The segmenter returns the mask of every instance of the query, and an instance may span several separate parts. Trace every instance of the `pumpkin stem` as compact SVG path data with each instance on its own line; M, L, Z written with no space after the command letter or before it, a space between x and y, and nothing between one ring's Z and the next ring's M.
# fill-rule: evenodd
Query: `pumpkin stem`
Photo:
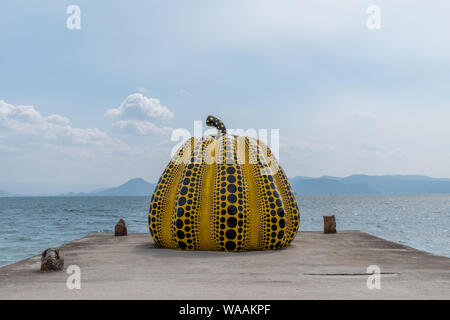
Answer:
M210 115L210 116L207 117L206 124L208 126L212 126L216 128L220 133L225 134L226 134L226 128L222 121L216 117Z

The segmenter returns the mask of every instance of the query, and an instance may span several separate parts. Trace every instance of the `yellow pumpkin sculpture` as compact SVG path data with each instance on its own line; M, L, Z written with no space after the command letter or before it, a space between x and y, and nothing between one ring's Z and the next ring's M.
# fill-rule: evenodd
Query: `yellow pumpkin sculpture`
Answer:
M190 138L177 152L166 168L156 187L151 200L149 215L149 228L154 240L160 247L193 250L241 251L250 250L278 249L289 245L296 235L299 225L299 212L295 198L286 176L267 146L254 138L228 135L224 124L217 118L209 116L205 124L218 128L218 136L206 136L202 138Z

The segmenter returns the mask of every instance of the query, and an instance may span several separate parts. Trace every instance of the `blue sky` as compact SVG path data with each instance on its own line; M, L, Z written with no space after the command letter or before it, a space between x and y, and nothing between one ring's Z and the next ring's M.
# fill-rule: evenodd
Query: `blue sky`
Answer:
M193 120L204 120L208 114L217 115L230 128L253 128L280 129L280 161L289 176L349 175L354 173L377 174L424 174L437 177L450 177L449 125L450 111L450 3L446 1L398 1L129 1L16 1L2 2L0 9L0 186L13 182L79 185L84 188L119 184L133 177L142 177L150 181L156 181L170 157L170 150L176 143L169 140L172 128L193 129ZM68 30L66 8L73 3L81 8L81 30ZM366 25L368 6L373 4L381 8L381 30L369 30ZM118 109L125 101L130 107L129 112L111 114L110 109Z

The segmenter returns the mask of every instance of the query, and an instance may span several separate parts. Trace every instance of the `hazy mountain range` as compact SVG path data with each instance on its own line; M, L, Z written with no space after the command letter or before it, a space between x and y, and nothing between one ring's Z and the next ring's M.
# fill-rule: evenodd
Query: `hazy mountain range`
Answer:
M59 184L50 182L32 182L28 183L17 181L0 181L0 190L10 195L17 196L42 196L55 195L72 192L76 193L81 192L91 192L98 189L102 187L101 185L93 184Z
M414 175L386 175L380 176L358 175L353 175L344 178L328 176L323 176L318 178L304 177L294 177L289 179L294 192L299 195L303 194L307 195L318 194L450 194L450 179L441 178L431 178L426 176ZM149 196L152 194L156 184L148 182L140 178L136 178L116 187L108 188L96 189L90 192L80 192L58 193L62 196ZM20 194L12 194L6 191L0 191L0 197L19 195Z
M445 194L450 193L450 179L445 179L431 178L426 176L412 175L386 175L380 176L358 175L353 175L343 178L328 176L323 176L319 178L299 177L295 177L290 179L292 187L297 194Z
M88 193L72 193L62 194L65 196L148 196L152 194L156 185L157 184L150 183L145 180L141 178L134 178L119 186L110 188L106 188L98 190Z

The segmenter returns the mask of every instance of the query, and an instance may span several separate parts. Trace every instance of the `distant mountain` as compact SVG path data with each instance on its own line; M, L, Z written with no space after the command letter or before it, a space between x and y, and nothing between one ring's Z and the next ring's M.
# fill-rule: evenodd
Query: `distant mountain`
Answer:
M315 178L299 177L295 177L290 179L291 185L294 191L298 194L375 194L380 192L378 192L365 183L345 183L334 178Z
M0 191L0 197L4 197L11 196L11 194L5 191L1 190Z
M358 175L353 175L348 177L343 178L328 176L323 176L319 178L295 177L290 179L292 187L297 194L450 194L450 179L445 179L433 178L425 176L415 175L386 175L380 176Z
M72 192L68 193L60 194L60 196L108 196L147 196L152 195L156 185L148 182L141 178L134 178L121 185L116 187L108 188L97 189L93 191L88 193L84 192L76 193Z
M36 182L24 182L10 181L0 180L0 189L5 190L12 196L52 196L65 193L72 192L76 193L81 192L89 192L95 189L99 189L100 185L94 184L69 184L71 183L63 184L56 184L49 182L44 182L40 183Z
M386 175L380 176L358 175L352 175L345 178L329 176L324 176L317 178L298 176L289 179L292 187L295 193L308 195L315 194L450 194L450 179L440 178L433 178L425 176L415 175ZM79 193L64 193L59 195L66 196L151 196L154 190L156 185L148 182L140 178L135 178L117 187L101 189L97 189L88 193L83 192ZM0 197L11 196L17 195L4 191L0 191Z
M100 196L147 196L152 194L154 190L156 185L148 182L141 178L136 178L131 180L121 185L116 187L105 189L101 191L90 193L87 195Z

